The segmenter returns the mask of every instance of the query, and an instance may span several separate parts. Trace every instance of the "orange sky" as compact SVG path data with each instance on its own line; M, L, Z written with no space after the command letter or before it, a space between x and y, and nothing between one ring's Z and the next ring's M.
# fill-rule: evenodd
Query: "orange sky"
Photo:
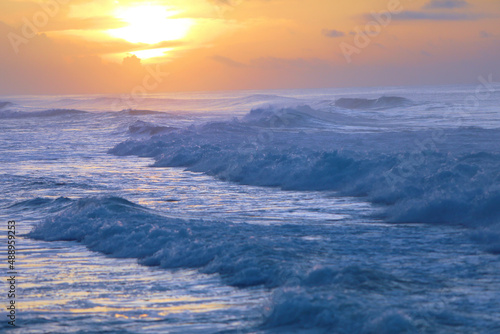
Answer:
M492 74L496 82L500 76L500 0L351 0L159 0L145 1L123 0L0 0L0 95L17 94L129 93L133 91L147 92L244 89L295 88L463 83L474 82L478 76Z

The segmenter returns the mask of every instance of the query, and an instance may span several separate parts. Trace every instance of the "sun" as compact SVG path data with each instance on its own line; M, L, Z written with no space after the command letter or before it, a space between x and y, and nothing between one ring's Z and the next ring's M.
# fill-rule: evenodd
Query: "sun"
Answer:
M132 43L156 44L165 41L173 41L182 39L186 37L193 23L193 19L183 18L171 18L179 13L179 12L164 6L154 5L140 5L138 6L120 8L116 10L114 16L128 24L128 25L122 28L108 30L108 34L116 38L120 38Z

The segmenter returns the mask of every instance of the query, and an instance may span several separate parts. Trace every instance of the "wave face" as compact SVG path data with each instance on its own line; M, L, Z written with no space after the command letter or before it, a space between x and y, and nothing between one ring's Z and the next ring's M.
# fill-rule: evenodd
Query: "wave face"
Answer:
M155 136L148 140L123 142L109 151L116 155L133 155L155 158L154 167L185 167L192 171L203 172L224 180L251 185L279 187L291 190L337 191L342 195L361 197L384 207L384 219L392 222L405 223L462 224L472 227L482 227L492 225L500 221L500 171L500 147L495 144L500 138L500 131L471 128L414 131L410 132L356 133L351 134L328 131L306 130L304 126L318 119L309 106L296 109L264 109L252 111L240 121L214 122L173 131L168 134ZM465 139L468 145L460 145ZM294 130L301 124L299 131Z
M154 135L161 133L167 133L172 131L176 129L177 128L166 126L160 126L147 122L139 120L137 120L134 124L129 126L128 134L151 135L149 136Z

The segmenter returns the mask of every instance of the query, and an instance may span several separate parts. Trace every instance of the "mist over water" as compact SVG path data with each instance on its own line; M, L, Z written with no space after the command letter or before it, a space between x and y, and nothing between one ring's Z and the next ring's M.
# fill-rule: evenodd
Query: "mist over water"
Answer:
M499 331L500 249L500 86L493 84L476 95L476 86L244 92L150 95L133 108L117 108L121 101L115 96L1 97L0 106L1 215L4 220L15 219L22 228L20 269L26 285L20 285L20 303L25 302L16 332L97 332L103 328L111 332L152 333L282 332L339 333L494 333ZM67 272L56 270L70 263Z

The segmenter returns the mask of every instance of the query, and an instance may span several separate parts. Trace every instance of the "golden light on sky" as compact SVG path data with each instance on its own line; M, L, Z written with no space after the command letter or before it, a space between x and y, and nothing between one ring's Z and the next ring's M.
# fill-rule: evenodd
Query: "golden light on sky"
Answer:
M148 74L147 67L159 65L171 75L155 91L291 88L434 84L475 82L477 75L500 72L500 24L500 2L496 0L357 0L350 1L317 0L162 0L0 0L0 92L35 93L87 93L128 92Z
M136 51L132 51L128 53L131 54L141 59L160 58L166 55L168 52L174 50L171 48L159 48L155 49L151 49Z
M182 39L188 34L190 28L193 24L194 20L187 18L171 18L180 13L164 6L147 4L136 6L122 7L118 8L113 15L117 18L127 23L125 27L116 29L108 30L108 32L112 37L120 38L132 43L137 43L156 44L165 41L170 41Z

